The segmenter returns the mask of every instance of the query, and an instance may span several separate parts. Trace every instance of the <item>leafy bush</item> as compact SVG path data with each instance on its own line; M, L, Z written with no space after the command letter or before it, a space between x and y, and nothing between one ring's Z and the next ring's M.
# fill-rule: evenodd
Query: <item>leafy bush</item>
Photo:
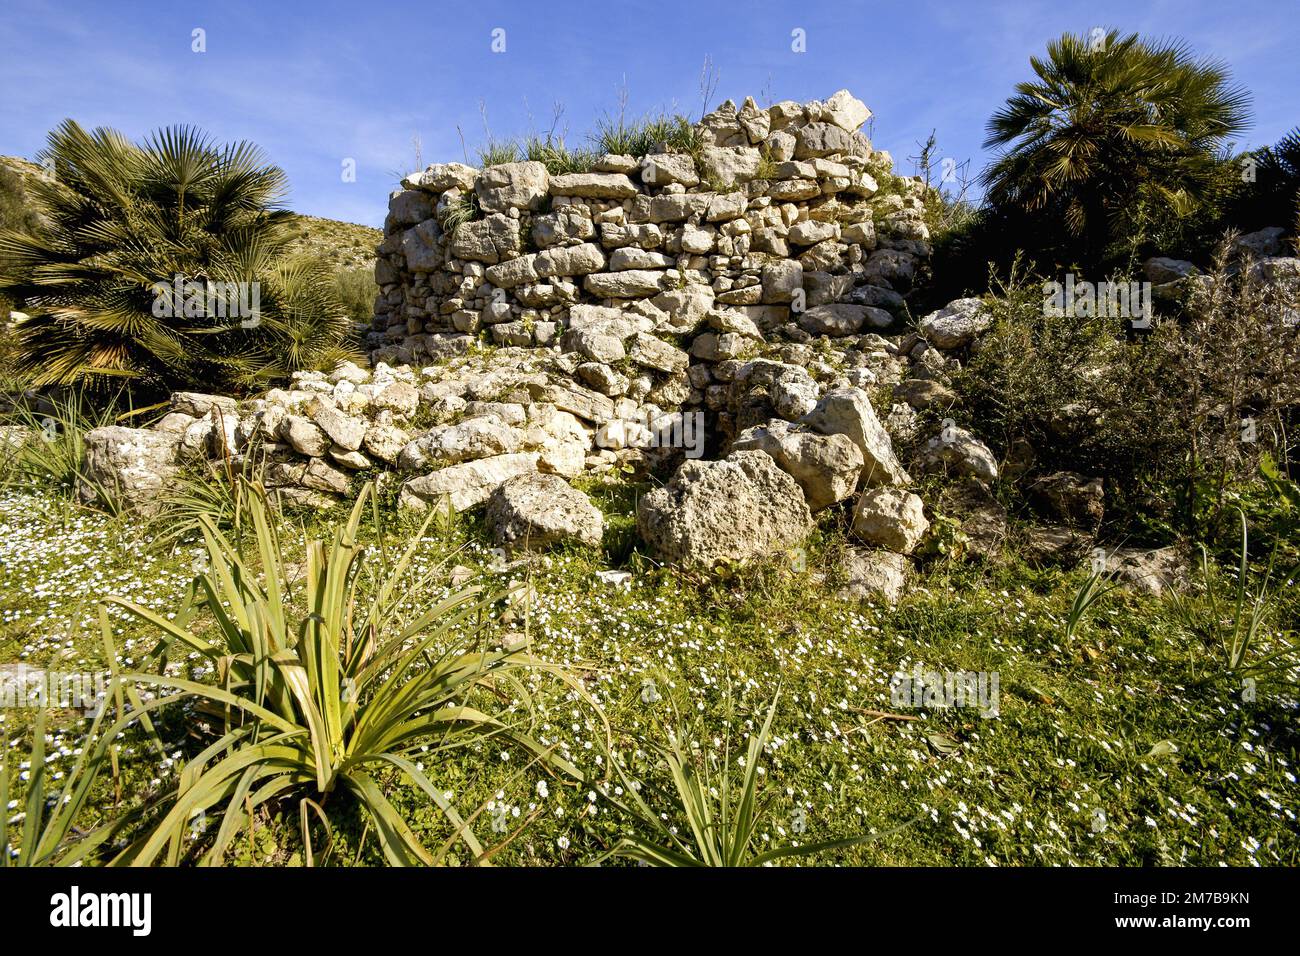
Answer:
M481 861L487 854L463 818L415 760L436 762L495 737L531 751L543 765L578 778L582 775L519 729L509 699L531 700L521 678L546 670L590 701L578 680L518 652L491 651L483 647L482 618L497 598L470 588L449 594L410 621L398 609L409 593L430 585L430 578L413 583L405 577L429 521L392 563L384 542L369 550L358 542L359 523L369 510L377 527L380 521L373 485L367 485L331 543L312 541L308 545L304 593L294 594L261 490L244 497L260 569L208 519L201 522L210 567L201 581L204 605L215 626L199 630L187 624L188 613L173 619L122 598L109 599L155 629L170 649L207 659L221 676L220 687L148 673L124 675L124 679L176 691L224 715L223 733L185 766L164 816L120 858L135 865L149 865L166 851L169 863L180 862L183 836L194 814L223 805L223 821L204 858L218 863L257 808L297 796L302 814L304 843L310 847L307 807L328 825L325 804L338 789L347 792L366 813L390 864L436 864L458 839ZM443 849L430 853L385 794L382 774L405 776L438 807L454 831ZM372 577L367 561L372 559L380 565Z
M1239 509L1240 543L1235 580L1226 588L1212 572L1208 549L1201 545L1201 586L1198 594L1190 597L1174 593L1173 602L1178 616L1188 631L1204 640L1211 650L1219 655L1224 674L1264 675L1289 670L1300 660L1300 645L1294 643L1295 632L1291 630L1279 633L1277 643L1281 646L1262 656L1252 656L1277 620L1280 602L1277 589L1270 589L1276 557L1274 553L1262 575L1252 574L1248 523L1244 512ZM1285 584L1290 585L1300 567L1282 577Z
M1300 230L1300 128L1296 128L1272 146L1261 149L1238 159L1240 185L1230 204L1229 221L1243 231L1252 231L1269 226L1291 226L1293 233ZM1254 178L1252 182L1241 163L1254 160Z
M31 375L34 385L129 383L151 391L190 386L232 390L286 375L294 369L329 365L351 352L343 343L349 325L336 297L333 279L323 268L301 260L284 260L286 212L275 207L286 189L285 175L248 142L219 147L192 127L169 127L136 146L111 129L87 131L69 119L51 133L44 156L53 164L54 181L35 178L31 198L49 224L48 233L18 230L0 234L0 292L22 302L30 318L19 325L18 371ZM224 282L260 299L259 316L217 317L197 296L189 309L165 294L180 281L205 292Z
M379 290L374 278L374 269L370 266L339 269L335 274L336 293L346 315L355 322L369 325L374 315L374 306Z
M62 497L73 497L78 480L86 480L81 474L85 453L84 435L93 429L115 424L115 403L110 401L93 408L78 391L72 390L44 411L21 401L9 416L10 422L26 429L26 439L7 459L2 483L26 491L51 490ZM104 495L101 500L110 501L112 496Z
M1224 242L1213 270L1186 282L1186 296L1174 315L1156 316L1150 335L1126 341L1120 318L1059 316L1043 307L1043 293L1023 270L1016 270L989 304L995 321L957 380L973 421L1003 454L1022 442L1033 448L1036 465L1043 470L1068 469L1106 477L1112 501L1143 502L1166 512L1175 526L1200 538L1218 527L1232 489L1256 473L1261 453L1271 451L1287 461L1291 428L1300 399L1300 329L1284 319L1300 309L1300 288L1286 282L1267 282L1247 264L1244 268L1228 260L1229 243Z

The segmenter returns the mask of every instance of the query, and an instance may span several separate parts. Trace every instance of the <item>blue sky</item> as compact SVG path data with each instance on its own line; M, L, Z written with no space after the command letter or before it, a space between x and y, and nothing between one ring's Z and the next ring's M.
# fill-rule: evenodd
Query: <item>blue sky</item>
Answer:
M221 140L252 139L288 173L293 188L288 205L301 212L379 226L397 173L414 166L413 135L420 138L424 162L461 160L485 140L483 113L497 138L550 128L555 103L565 108L560 127L571 143L581 142L597 117L617 108L620 89L626 88L630 114L675 108L699 118L699 72L707 55L720 75L713 105L725 98L807 101L847 87L873 108L873 142L894 154L898 168L911 173L906 157L935 128L943 156L980 168L987 158L980 149L986 119L1029 72L1028 58L1061 32L1106 27L1186 40L1199 54L1223 59L1253 95L1254 123L1242 146L1270 144L1300 121L1300 18L1296 0L878 0L871 3L639 0L438 3L330 2L58 2L5 0L0 22L0 154L34 156L48 130L67 116L89 125L110 125L137 139L160 126L183 122L199 125ZM192 53L192 30L205 30L207 52ZM341 170L345 158L356 160L356 182L343 182ZM792 30L806 35L806 53L792 52ZM493 30L504 29L505 53L492 52Z

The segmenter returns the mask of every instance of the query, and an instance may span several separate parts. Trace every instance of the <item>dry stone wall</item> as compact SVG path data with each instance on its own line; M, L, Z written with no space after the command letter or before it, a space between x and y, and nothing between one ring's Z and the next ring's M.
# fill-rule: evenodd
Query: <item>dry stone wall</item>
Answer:
M872 115L862 102L843 89L823 102L723 105L697 124L691 152L665 150L638 157L606 154L587 172L553 175L539 162L515 162L481 170L457 163L435 164L406 178L392 196L375 275L381 289L370 339L372 360L394 365L422 365L470 351L476 344L547 348L562 356L558 372L619 406L709 410L713 435L734 435L727 388L738 364L779 343L807 343L820 337L851 338L893 327L929 256L919 181L893 176L889 154L874 150L860 126Z

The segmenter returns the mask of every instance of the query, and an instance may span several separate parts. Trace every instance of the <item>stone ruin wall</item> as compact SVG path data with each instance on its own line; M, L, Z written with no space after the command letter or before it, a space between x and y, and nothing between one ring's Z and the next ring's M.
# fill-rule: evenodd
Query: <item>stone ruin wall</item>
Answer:
M369 342L372 362L419 366L470 351L477 343L550 349L560 354L556 372L597 395L596 408L567 409L597 427L609 419L644 420L643 409L707 409L711 436L726 438L738 430L728 403L730 374L738 364L783 343L807 343L823 336L843 340L895 327L907 293L924 274L929 254L919 180L893 176L889 154L875 150L861 128L872 113L846 90L820 102L781 102L762 110L749 98L739 109L729 100L697 124L697 151L602 156L591 172L550 175L540 162L518 162L480 169L457 163L436 164L407 177L391 197L375 274L381 290Z

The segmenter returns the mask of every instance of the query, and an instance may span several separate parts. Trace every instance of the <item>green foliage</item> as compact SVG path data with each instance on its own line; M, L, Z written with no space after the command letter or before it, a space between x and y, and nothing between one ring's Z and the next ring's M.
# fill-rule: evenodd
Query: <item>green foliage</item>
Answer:
M1252 575L1249 550L1249 531L1245 512L1237 508L1240 524L1240 544L1235 579L1225 588L1211 571L1209 551L1201 545L1201 590L1196 597L1174 596L1174 606L1186 629L1206 642L1220 657L1220 663L1225 674L1262 674L1288 670L1299 662L1300 646L1294 642L1295 632L1291 630L1280 633L1282 648L1254 661L1250 659L1252 652L1266 632L1277 620L1280 603L1278 592L1270 589L1276 552L1271 557L1262 575ZM1300 568L1296 568L1284 579L1288 586Z
M1017 210L1044 235L1065 231L1057 250L1064 261L1078 260L1093 268L1135 257L1150 236L1177 233L1177 221L1205 208L1218 208L1229 185L1222 151L1229 139L1245 127L1248 115L1248 94L1231 85L1226 67L1212 61L1196 59L1182 43L1148 41L1114 31L1095 38L1066 34L1048 44L1047 56L1030 58L1035 78L1017 85L1016 92L989 121L986 147L1004 150L984 174L988 199L995 208ZM1022 235L1021 246L1032 247Z
M1290 226L1292 233L1300 231L1300 128L1295 128L1274 145L1240 156L1235 167L1239 173L1240 184L1230 203L1229 221L1242 231L1252 231L1269 226ZM1245 163L1254 160L1254 180L1250 179Z
M18 404L10 415L11 423L26 429L26 439L7 458L2 483L9 487L29 491L49 489L66 498L74 498L77 480L86 480L81 474L85 453L84 435L93 429L115 424L115 404L110 401L97 408L91 406L79 391L71 390L46 409L40 410L25 403Z
M630 121L621 110L617 116L606 115L598 119L592 141L599 152L640 157L665 147L672 152L694 153L700 145L693 126L687 117L680 114L661 113Z
M773 825L771 795L763 792L760 783L761 766L769 741L780 692L772 700L759 731L750 735L744 757L734 767L731 755L732 741L728 738L720 764L715 766L674 707L675 723L668 729L666 745L651 741L648 745L663 761L672 780L672 791L633 781L616 757L610 760L622 780L630 805L620 805L642 832L630 832L608 856L630 859L649 866L718 867L760 866L783 858L808 856L824 851L863 844L879 837L870 835L803 845L790 844L759 852L755 844L760 833ZM684 820L690 838L685 838L678 833L677 821ZM674 809L671 820L661 816L666 805Z
M483 168L511 163L519 162L523 158L520 146L515 140L500 140L490 139L478 152L479 165Z
M1095 423L1099 410L1115 401L1102 371L1118 356L1117 320L1054 314L1045 308L1043 286L1017 262L1006 279L995 276L989 281L997 293L986 302L994 323L955 382L985 438L1003 451L1026 441L1046 467L1068 465L1090 473L1102 466L1110 452L1099 445Z
M43 157L53 164L54 180L34 179L31 193L36 210L49 222L48 233L10 230L0 235L0 292L22 302L30 318L20 324L18 369L38 385L122 382L157 391L200 384L207 389L237 389L285 376L295 369L330 365L351 352L343 342L349 326L335 294L333 278L325 268L302 260L285 260L287 212L276 208L288 185L281 169L266 164L261 151L247 141L220 147L191 127L164 128L137 146L112 129L86 130L69 119L52 132ZM172 288L178 276L206 287L217 281L259 291L260 319L181 314L173 318L158 314L162 288Z
M1111 501L1161 510L1173 525L1198 538L1213 535L1235 486L1256 474L1260 454L1272 450L1280 461L1289 455L1289 420L1300 375L1300 331L1283 323L1285 313L1300 306L1299 293L1282 283L1268 283L1229 262L1226 242L1213 269L1188 284L1177 316L1156 316L1149 336L1126 340L1122 318L1060 315L1044 307L1043 289L1020 267L1006 280L991 280L998 293L989 303L994 323L955 382L971 415L997 450L1004 452L1023 442L1034 450L1035 466L1044 471L1064 469L1105 477Z
M294 594L263 493L256 488L245 499L259 567L208 519L200 521L210 566L200 583L213 628L199 630L123 598L108 599L157 631L170 652L197 654L218 669L221 686L141 673L126 676L137 683L172 690L223 715L223 732L185 766L165 814L118 861L147 866L166 852L168 863L178 863L191 816L221 806L222 822L203 859L219 863L260 806L296 797L328 826L325 803L336 790L343 790L365 811L388 861L393 865L436 864L459 839L480 862L488 855L465 820L416 762L417 755L435 763L494 738L521 746L548 767L581 778L576 769L553 755L517 726L518 715L500 699L531 700L522 678L544 671L555 675L588 700L580 684L558 670L521 654L480 648L483 616L497 599L474 587L447 594L410 619L397 610L412 586L404 577L425 530L423 526L400 556L389 556L386 543L369 550L358 542L358 529L365 514L381 525L373 486L368 484L330 544L317 540L308 545L303 594ZM386 795L385 777L394 774L411 784L439 809L454 831L445 846L431 854ZM310 847L307 812L303 809L303 841ZM428 579L414 583L418 592L432 583ZM367 560L379 565L372 577Z
M1071 603L1066 620L1066 643L1072 642L1080 630L1093 606L1108 593L1116 589L1117 585L1112 583L1113 578L1102 571L1094 571L1080 587Z
M560 137L530 135L525 139L522 150L525 160L543 162L551 176L590 171L599 156L594 150L568 147Z
M355 322L368 325L374 316L374 304L380 290L374 278L374 269L372 265L340 269L335 274L336 295L346 315Z
M470 193L447 205L441 216L440 223L445 232L452 233L460 225L480 218L482 213L476 193Z
M90 725L82 736L74 764L64 776L62 787L52 787L46 757L47 706L37 707L31 735L32 747L27 765L24 808L16 818L7 816L10 799L21 787L10 761L10 746L0 747L0 808L5 808L5 822L0 828L5 845L0 851L0 867L74 866L95 861L103 848L111 845L139 819L144 806L125 811L115 807L107 814L91 809L104 798L94 788L106 768L117 778L121 736L138 723L147 730L158 753L162 751L150 714L161 706L159 701L144 702L132 687L123 685L116 665L117 654L106 614L100 610L102 648L111 672L102 699L79 701L89 712ZM16 846L9 844L10 827L18 827ZM100 818L88 827L83 819L90 814Z

